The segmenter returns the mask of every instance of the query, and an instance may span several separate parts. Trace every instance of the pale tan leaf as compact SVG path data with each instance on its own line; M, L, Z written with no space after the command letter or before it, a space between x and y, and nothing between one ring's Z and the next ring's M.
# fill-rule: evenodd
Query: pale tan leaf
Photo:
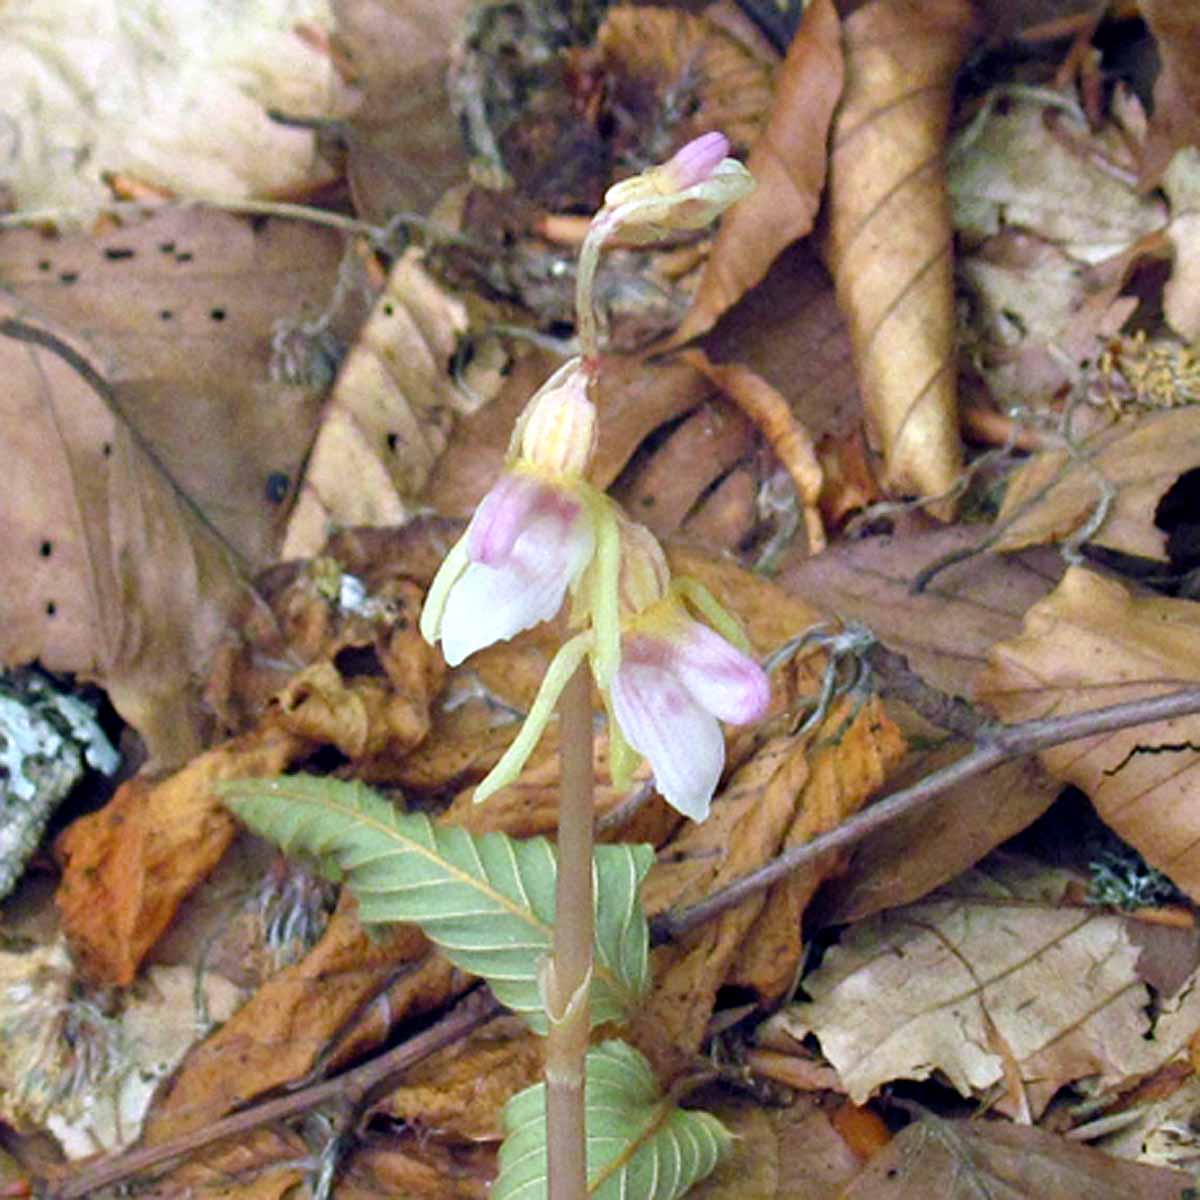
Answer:
M21 0L4 6L0 27L0 64L10 89L7 116L13 148L5 179L20 208L95 207L109 199L107 176L118 172L173 192L214 197L293 195L329 181L334 173L317 153L314 131L271 120L271 109L312 118L343 116L353 105L353 95L339 77L324 44L332 24L326 0L261 0L257 3L224 7L148 0Z
M1133 595L1122 584L1081 568L1071 568L1055 591L1028 611L1022 633L994 646L977 690L978 697L1007 722L1056 716L1164 693L1200 681L1200 623L1195 602ZM1200 817L1193 799L1200 768L1200 718L1193 716L1115 732L1041 752L1042 763L1057 777L1075 784L1088 794L1103 820L1189 895L1200 898Z
M281 552L283 557L306 557L317 553L337 526L399 525L415 513L416 501L447 441L454 411L467 412L473 405L451 380L449 370L457 339L467 328L466 309L435 284L423 268L419 254L411 250L396 263L368 321L342 369L326 407Z
M1148 1025L1148 993L1134 973L1138 952L1129 940L1123 919L1094 909L1062 907L1044 899L1045 879L1021 864L988 862L920 903L875 916L851 928L803 984L811 1000L787 1007L780 1019L796 1039L813 1032L855 1101L861 1103L883 1084L896 1079L925 1079L938 1071L964 1096L983 1095L1004 1079L1004 1059L993 1047L998 1035L1017 1064L1035 1118L1061 1085L1085 1077L1108 1089L1156 1068L1186 1048L1186 1037Z
M954 76L970 43L972 13L965 0L878 0L857 10L845 23L846 88L835 118L829 173L828 223L824 251L850 326L868 422L886 457L888 485L895 491L934 497L947 490L958 475L961 457L956 415L955 322L950 217L942 160Z
M1041 1200L1124 1200L1135 1195L1141 1200L1187 1200L1191 1174L1117 1161L1101 1152L1035 1128L988 1120L950 1121L928 1114L902 1131L840 1194L841 1200L955 1200L974 1200L978 1197L1037 1197Z
M826 142L832 112L842 90L843 74L838 16L830 0L820 0L808 6L779 72L769 122L753 145L747 164L757 183L756 191L725 215L715 244L705 265L692 305L671 341L678 345L709 329L720 315L764 277L781 250L811 231L826 175Z
M948 182L957 230L978 240L1007 230L1021 230L1055 246L1075 262L1095 264L1115 255L1166 224L1166 207L1160 197L1139 194L1131 180L1104 163L1113 163L1132 171L1134 165L1123 130L1111 120L1099 132L1091 132L1083 115L1065 100L1057 104L1007 98L985 108L979 122L961 137L949 164Z
M1117 550L1164 560L1166 534L1153 523L1158 502L1180 475L1200 462L1200 407L1190 406L1167 411L1148 413L1135 421L1125 420L1089 438L1075 450L1046 450L1034 456L1011 477L997 523L1003 530L994 548L1008 550L1066 539L1090 518L1110 488L1113 496L1108 516L1091 540Z

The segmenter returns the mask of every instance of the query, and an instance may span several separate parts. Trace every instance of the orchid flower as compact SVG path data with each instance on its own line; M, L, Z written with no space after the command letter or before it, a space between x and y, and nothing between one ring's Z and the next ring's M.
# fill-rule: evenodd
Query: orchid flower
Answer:
M620 566L617 602L620 647L618 664L607 686L597 675L609 720L610 771L615 784L624 787L638 758L644 756L653 770L656 788L674 808L694 820L704 820L724 768L725 750L720 721L741 725L761 719L768 705L771 691L765 673L750 655L737 624L697 580L671 579L660 545L647 529L619 516ZM595 655L606 634L593 613L592 629L569 640L553 659L521 731L491 773L479 785L474 796L478 803L517 777L547 725L563 687L585 657ZM719 628L719 632L692 617L689 605Z
M465 533L447 555L433 580L420 620L421 634L432 644L440 640L446 661L453 667L478 650L514 635L554 616L592 560L598 540L597 513L603 523L604 507L583 477L594 452L596 413L587 395L587 378L579 359L572 359L556 372L532 398L514 429L504 472L478 506Z

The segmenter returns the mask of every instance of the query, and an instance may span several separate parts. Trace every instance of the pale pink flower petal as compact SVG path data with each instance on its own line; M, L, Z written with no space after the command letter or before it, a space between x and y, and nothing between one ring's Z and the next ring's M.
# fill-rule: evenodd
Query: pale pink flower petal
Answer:
M717 719L692 699L688 691L662 661L627 650L613 681L611 692L613 712L629 744L650 762L657 790L678 811L698 822L705 819L724 767L724 739Z
M688 623L685 630L671 640L670 666L695 700L715 716L731 724L751 724L763 718L770 701L770 682L759 664L706 626L694 621Z
M503 640L554 616L561 608L567 588L585 567L592 553L594 539L588 519L580 506L567 503L539 506L533 519L526 519L505 555L490 563L473 561L453 586L448 596L439 629L445 660L453 667L484 646Z
M662 168L676 189L680 191L706 181L730 152L730 143L727 137L719 132L709 132L694 139L683 146Z
M539 508L555 507L557 500L553 489L535 477L514 472L504 472L476 508L467 532L467 546L471 561L491 566L499 565L508 558L519 535Z

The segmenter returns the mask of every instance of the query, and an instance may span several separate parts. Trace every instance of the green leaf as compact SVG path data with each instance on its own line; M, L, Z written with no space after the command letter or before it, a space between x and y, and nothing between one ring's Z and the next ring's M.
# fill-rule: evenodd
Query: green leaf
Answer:
M399 813L391 802L362 785L308 776L290 776L279 779L232 781L217 786L227 805L254 831L276 842L287 853L304 853L336 867L359 903L363 923L416 922L459 968L485 978L499 1001L522 1015L538 1033L547 1028L537 981L538 962L551 949L557 862L553 846L544 838L517 840L498 833L475 835L455 826L436 826L424 815ZM623 1021L646 989L648 977L648 928L637 891L654 857L651 846L607 845L595 848L596 964L591 995L591 1022Z
M586 1100L588 1195L602 1200L674 1200L711 1172L732 1143L732 1138L716 1118L705 1112L683 1110L661 1091L644 1056L623 1041L607 1041L587 1053ZM490 1200L543 1200L548 1195L544 1083L519 1092L506 1105L504 1115L506 1138L499 1151L500 1172L490 1194Z

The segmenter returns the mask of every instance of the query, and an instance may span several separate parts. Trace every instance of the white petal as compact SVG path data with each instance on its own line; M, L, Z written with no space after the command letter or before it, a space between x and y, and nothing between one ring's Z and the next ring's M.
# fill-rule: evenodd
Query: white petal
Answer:
M657 789L674 808L697 822L708 816L711 799L724 768L724 741L717 719L694 701L680 681L664 667L625 658L616 674L611 691L613 712L628 743L651 762Z
M717 633L698 622L689 622L686 632L670 641L670 665L696 702L720 719L735 724L748 724L759 720L765 713L770 701L770 682L757 662L733 646Z
M453 586L443 612L440 628L444 657L454 667L471 654L495 642L509 639L518 633L554 616L561 608L567 587L589 560L594 538L583 512L566 524L556 514L533 520L516 540L509 557L499 567L472 562Z

